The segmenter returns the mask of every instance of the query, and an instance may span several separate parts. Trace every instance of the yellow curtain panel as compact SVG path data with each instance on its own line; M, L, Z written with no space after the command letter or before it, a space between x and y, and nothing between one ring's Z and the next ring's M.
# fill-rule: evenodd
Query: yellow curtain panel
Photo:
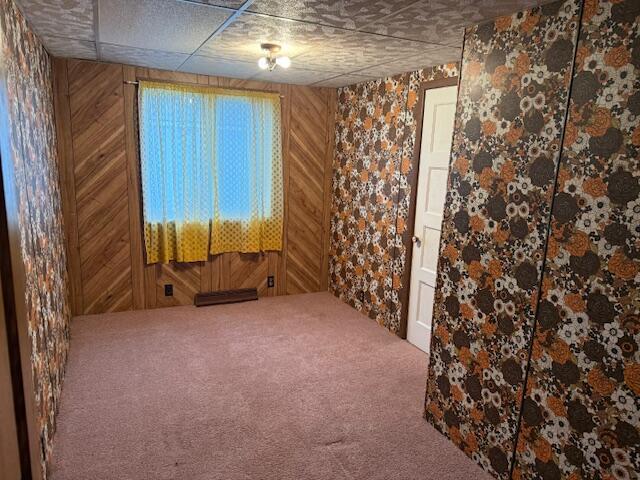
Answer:
M147 263L187 262L206 261L209 254L228 252L257 252L282 249L283 211L283 194L280 99L278 94L150 82L139 82L139 123L145 246Z

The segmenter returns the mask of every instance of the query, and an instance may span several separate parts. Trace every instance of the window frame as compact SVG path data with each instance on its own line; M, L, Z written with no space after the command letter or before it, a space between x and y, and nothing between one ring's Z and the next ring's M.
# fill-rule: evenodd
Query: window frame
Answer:
M140 134L140 123L139 86L140 82L166 83L168 85L202 88L209 88L213 90L226 90L238 92L274 94L278 94L280 106L281 161L283 216L283 249L286 242L286 228L288 189L288 153L289 147L287 131L288 127L288 107L287 96L282 90L288 86L280 84L272 84L274 89L260 88L253 88L249 85L255 82L248 80L239 80L222 77L197 75L198 81L190 81L184 78L173 80L163 76L157 77L150 75L133 75L133 80L127 80L126 73L124 83L135 87L131 95L132 109L133 139L125 139L125 143L134 142L135 150L134 166L135 172L128 173L130 177L135 177L131 181L136 183L135 187L137 208L137 218L132 218L131 223L135 222L143 260L145 265L149 265L145 246L144 192L142 174L142 160ZM235 80L240 81L245 85L217 85L209 83L213 81L217 83L231 83ZM200 83L199 79L205 79L207 83ZM191 76L193 74L178 74L177 75ZM125 93L125 104L127 99Z

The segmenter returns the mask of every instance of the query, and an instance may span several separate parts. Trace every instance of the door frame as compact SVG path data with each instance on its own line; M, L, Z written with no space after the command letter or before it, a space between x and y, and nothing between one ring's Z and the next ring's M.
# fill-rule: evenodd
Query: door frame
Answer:
M6 78L0 73L0 248L3 253L0 257L0 270L4 317L2 328L6 328L9 347L9 357L12 380L14 411L22 479L42 480L44 474L41 459L40 431L33 378L31 339L29 333L26 297L26 272L21 250L20 209L16 168L11 147L6 92Z
M8 428L11 436L15 435L15 444L9 448L17 448L19 466L14 464L13 469L18 468L22 479L42 479L42 473L40 468L39 439L35 408L35 396L31 372L30 343L24 299L25 295L25 274L20 249L18 226L18 206L14 191L6 179L13 180L14 171L10 161L5 161L5 156L0 153L0 249L3 253L0 258L0 328L5 330L2 340L6 342L5 347L9 362L10 379L11 387L12 419L3 417L1 426L7 434Z
M416 130L412 160L412 166L407 183L411 186L406 228L403 240L405 251L405 266L401 281L402 286L399 292L399 301L401 305L399 337L407 339L408 321L413 244L411 239L414 234L418 183L420 162L425 91L433 89L452 86L458 86L458 96L459 94L459 75L422 82L419 86L417 101L413 110L413 114Z

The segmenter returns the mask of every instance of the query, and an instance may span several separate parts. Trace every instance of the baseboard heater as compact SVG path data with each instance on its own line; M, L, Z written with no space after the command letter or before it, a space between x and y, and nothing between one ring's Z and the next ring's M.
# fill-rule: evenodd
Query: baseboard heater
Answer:
M194 304L198 307L223 304L243 302L247 301L258 300L257 288L248 288L246 289L242 289L219 291L196 294L194 298Z

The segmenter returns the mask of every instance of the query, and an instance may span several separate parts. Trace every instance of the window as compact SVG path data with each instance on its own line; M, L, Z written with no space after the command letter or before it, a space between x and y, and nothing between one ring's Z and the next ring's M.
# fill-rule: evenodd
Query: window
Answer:
M208 255L231 251L252 252L281 249L283 200L280 116L280 100L277 94L197 87L140 81L139 96L139 117L142 189L146 257L148 263L175 261L186 262L207 260Z

